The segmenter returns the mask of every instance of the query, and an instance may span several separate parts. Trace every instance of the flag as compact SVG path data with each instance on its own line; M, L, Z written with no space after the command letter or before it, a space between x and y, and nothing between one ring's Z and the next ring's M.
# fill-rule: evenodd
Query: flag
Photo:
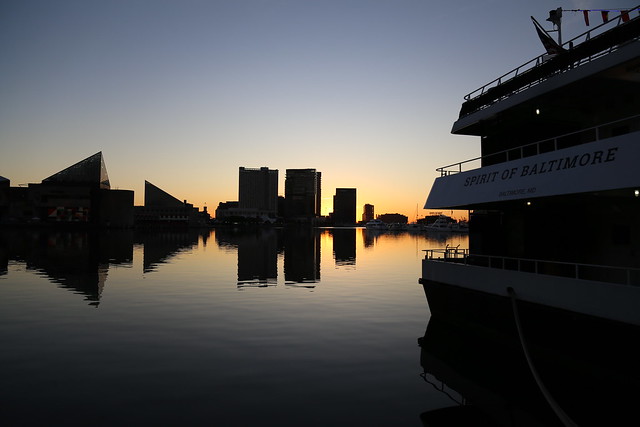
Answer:
M552 55L559 54L565 50L560 46L558 44L540 25L535 19L536 18L531 17L539 37L548 54Z
M588 26L590 25L589 22L588 10L583 10L583 14L586 26Z
M602 19L603 19L603 23L609 22L608 21L608 11L601 11Z
M622 11L621 12L621 17L623 22L628 22L630 18L629 16L629 12L628 10L624 10Z

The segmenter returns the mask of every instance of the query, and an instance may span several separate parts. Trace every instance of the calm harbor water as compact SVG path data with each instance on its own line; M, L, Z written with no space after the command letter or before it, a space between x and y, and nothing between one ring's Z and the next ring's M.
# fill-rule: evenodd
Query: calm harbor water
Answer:
M96 233L35 230L1 231L0 241L0 423L12 425L421 425L420 413L453 404L450 398L423 380L418 338L424 335L430 315L422 287L418 284L423 250L451 246L467 247L467 236L371 232L361 229L209 230L202 232L114 232Z

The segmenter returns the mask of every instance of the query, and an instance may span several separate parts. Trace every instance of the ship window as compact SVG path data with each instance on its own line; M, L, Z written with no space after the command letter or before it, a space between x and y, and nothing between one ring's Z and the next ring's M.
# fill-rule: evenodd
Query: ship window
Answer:
M555 150L554 141L555 140L548 140L539 143L539 152L541 153L550 152Z
M513 160L520 159L521 157L521 150L519 149L513 149L515 150L510 150L508 153L508 160Z
M566 148L574 146L581 144L580 135L581 134L571 134L558 138L558 149Z
M630 226L626 225L614 225L612 232L612 238L613 244L618 245L630 245Z
M611 130L611 136L618 136L623 135L629 133L629 126L627 125L622 125L624 126L619 126Z
M538 148L536 144L534 144L523 147L522 151L523 153L523 157L527 157L537 155L538 153Z

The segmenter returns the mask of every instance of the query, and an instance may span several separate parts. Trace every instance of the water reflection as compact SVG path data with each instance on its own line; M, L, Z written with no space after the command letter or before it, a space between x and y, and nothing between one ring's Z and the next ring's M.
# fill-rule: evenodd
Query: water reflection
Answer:
M278 255L282 250L279 229L268 228L264 229L259 228L243 231L231 228L221 228L216 230L215 236L218 246L224 248L234 248L237 252L237 279L238 287L258 287L275 286L277 282L277 263Z
M327 231L332 235L333 245L333 253L336 266L346 266L355 267L356 263L356 229L352 228L350 229L346 228L344 229L332 229Z
M284 235L284 267L285 285L292 286L303 286L309 288L315 287L314 284L320 281L320 268L321 262L320 239L320 233L318 229L306 227L287 227Z
M458 236L444 236L442 241L425 234L374 232L358 228L333 228L287 227L246 229L224 228L209 230L100 231L78 231L39 229L0 230L0 276L7 274L10 261L25 263L28 269L46 277L58 286L82 295L92 305L98 306L109 275L110 265L133 265L134 249L142 255L142 271L146 274L157 272L160 266L174 262L177 256L196 252L199 246L206 247L210 238L214 238L219 250L237 255L237 288L272 287L280 283L287 287L314 289L321 280L321 247L332 252L335 267L351 270L357 269L357 245L370 248L385 241L402 241L408 237L415 239L416 253L421 249L460 244Z
M420 360L425 381L451 399L451 406L423 413L420 418L425 426L456 425L492 426L631 425L638 425L638 416L635 408L640 388L640 376L636 361L639 332L635 326L621 329L593 319L589 319L589 332L578 337L571 334L576 325L558 327L556 331L542 319L528 319L525 339L531 358L533 368L542 382L536 382L524 355L517 331L508 327L498 330L485 324L432 315L424 336L419 340L421 347Z
M174 257L181 253L190 252L199 244L200 238L205 248L210 233L209 230L185 229L178 229L176 230L168 230L136 231L135 236L135 244L142 244L144 248L143 254L143 272L148 273L155 271L160 264L164 264L168 262Z
M0 270L7 273L9 261L25 262L27 269L47 277L50 281L77 294L83 295L90 305L98 306L110 265L131 265L133 257L133 233L129 231L112 231L105 233L82 231L70 232L66 231L34 230L19 229L21 230L1 230L0 235Z

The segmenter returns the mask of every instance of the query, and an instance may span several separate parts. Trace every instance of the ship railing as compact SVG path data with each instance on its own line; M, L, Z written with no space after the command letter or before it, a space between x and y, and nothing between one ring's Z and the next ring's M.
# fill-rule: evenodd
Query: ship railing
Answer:
M440 249L429 249L425 250L425 259L436 260L442 260L448 262L465 262L469 255L469 249L462 249L458 246L454 247L448 247Z
M569 67L562 67L557 69L553 72L532 80L484 104L479 104L464 115L469 114L487 107L491 104L525 90L542 82L557 74L565 72L575 67L583 65L611 52L617 49L620 45L616 44L611 46L606 47L599 51L586 56L577 58ZM551 58L555 56L544 53L504 74L499 77L464 96L464 101L473 101L487 94L491 90L509 82L527 72L543 65ZM597 35L605 32L614 27L627 23L624 16L628 17L629 12L638 11L640 6L628 9L627 13L622 13L585 32L562 44L562 47L569 51L573 50L574 46L585 41L588 41Z
M448 262L453 262L461 264L498 269L571 278L576 279L604 282L630 286L640 286L640 268L635 268L590 264L555 261L497 256L470 254L468 249L446 248L444 249L433 249L425 250L425 259L433 261Z
M592 127L550 138L545 139L508 149L444 166L436 169L440 176L446 176L477 168L537 155L544 153L601 140L640 130L640 115L635 115Z

